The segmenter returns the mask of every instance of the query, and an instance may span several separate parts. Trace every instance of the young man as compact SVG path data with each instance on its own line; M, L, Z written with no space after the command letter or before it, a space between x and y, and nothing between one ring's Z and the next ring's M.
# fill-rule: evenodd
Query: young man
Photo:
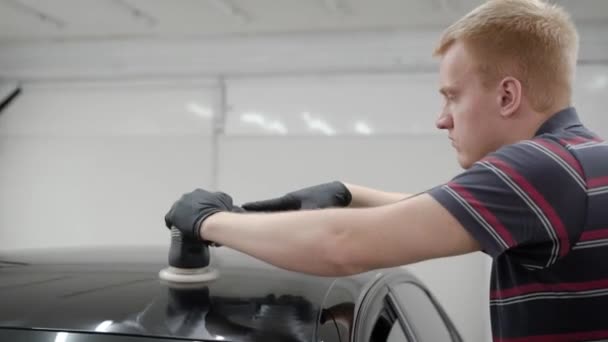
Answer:
M477 8L448 28L441 38L435 55L440 56L440 82L445 104L437 122L437 128L447 130L464 172L448 183L412 197L335 182L299 190L277 199L247 204L245 208L251 211L285 211L274 213L232 213L232 199L227 195L198 189L185 195L175 203L165 218L168 227L175 226L188 236L225 245L286 269L314 274L338 276L482 250L494 258L490 299L493 334L496 341L563 341L608 339L608 320L603 313L608 304L608 232L608 145L580 123L571 100L578 49L578 34L569 17L561 8L535 0L491 0ZM296 210L347 206L352 208L318 210Z

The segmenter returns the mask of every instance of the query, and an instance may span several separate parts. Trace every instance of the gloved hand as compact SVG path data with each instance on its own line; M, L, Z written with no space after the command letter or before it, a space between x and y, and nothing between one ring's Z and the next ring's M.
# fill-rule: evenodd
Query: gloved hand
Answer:
M173 205L165 217L166 228L177 227L186 238L203 241L200 235L200 228L204 220L214 214L224 211L240 211L240 208L233 205L232 198L227 194L220 192L216 192L212 193L201 189L197 189L192 192L185 194L177 201Z
M335 207L345 207L349 205L352 199L352 195L346 186L342 183L338 181L326 183L305 188L289 193L281 197L267 200L246 203L242 206L245 210L252 211L280 211L306 209L315 209Z

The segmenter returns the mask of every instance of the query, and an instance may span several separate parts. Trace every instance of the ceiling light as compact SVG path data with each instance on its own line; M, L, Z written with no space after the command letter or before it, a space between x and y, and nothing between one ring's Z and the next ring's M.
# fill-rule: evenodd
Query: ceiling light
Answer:
M302 112L302 118L308 126L310 130L314 130L319 131L326 135L331 136L335 135L336 131L325 121L319 118L313 118L310 113L306 112Z
M372 130L365 122L359 121L355 123L355 131L358 133L365 135L370 135L372 134Z
M191 102L186 105L186 110L203 118L208 119L209 119L213 117L213 113L212 109L206 106L198 105L200 104L193 102Z
M256 112L245 112L241 115L240 120L245 123L255 124L256 125L267 131L274 132L285 136L288 132L288 130L282 122L278 120L268 120L263 114Z

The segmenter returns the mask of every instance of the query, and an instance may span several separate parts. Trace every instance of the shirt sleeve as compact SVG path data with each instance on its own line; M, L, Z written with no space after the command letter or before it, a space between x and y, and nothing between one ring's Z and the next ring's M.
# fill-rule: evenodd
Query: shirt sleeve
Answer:
M427 192L450 212L473 237L478 240L484 252L494 257L507 253L515 261L530 269L547 268L569 253L571 247L578 239L585 223L587 201L586 184L581 166L573 156L559 144L547 139L535 139L504 147L481 160L446 184L431 189Z

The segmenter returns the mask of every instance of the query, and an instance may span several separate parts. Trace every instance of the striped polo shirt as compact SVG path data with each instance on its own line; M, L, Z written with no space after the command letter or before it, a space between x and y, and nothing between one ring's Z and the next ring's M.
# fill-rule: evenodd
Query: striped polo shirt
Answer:
M574 108L570 107L555 114L544 123L533 138L503 147L487 156L448 183L430 190L429 194L444 206L480 244L483 251L493 258L491 279L490 306L492 329L494 341L510 342L529 341L594 341L608 339L608 143L582 125Z

